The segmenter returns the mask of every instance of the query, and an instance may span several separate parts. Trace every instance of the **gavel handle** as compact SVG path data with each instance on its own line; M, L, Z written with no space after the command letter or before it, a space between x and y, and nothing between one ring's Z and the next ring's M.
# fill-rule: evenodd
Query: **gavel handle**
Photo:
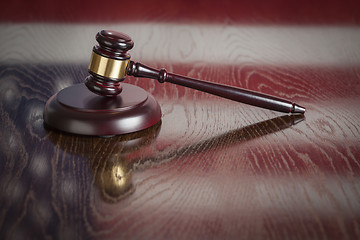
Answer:
M127 75L138 77L150 78L155 79L162 83L167 82L187 87L211 94L228 99L247 104L275 111L287 113L299 113L303 114L306 109L290 101L269 95L236 87L214 83L182 76L170 73L169 73L164 69L158 70L136 62L130 61L127 73Z

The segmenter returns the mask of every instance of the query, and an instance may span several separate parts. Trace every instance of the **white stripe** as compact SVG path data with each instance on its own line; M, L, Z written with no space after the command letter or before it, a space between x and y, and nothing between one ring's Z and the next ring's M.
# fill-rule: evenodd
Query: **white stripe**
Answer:
M297 65L358 65L360 61L360 27L320 26L251 26L239 25L235 26L198 24L194 25L185 25L150 23L136 23L132 24L97 25L77 24L0 24L0 32L0 62L78 63L88 63L92 47L96 44L95 35L100 29L110 29L126 33L132 37L136 46L131 50L132 60L148 63L152 62L195 63L200 61L204 63L239 64L243 63L266 64Z

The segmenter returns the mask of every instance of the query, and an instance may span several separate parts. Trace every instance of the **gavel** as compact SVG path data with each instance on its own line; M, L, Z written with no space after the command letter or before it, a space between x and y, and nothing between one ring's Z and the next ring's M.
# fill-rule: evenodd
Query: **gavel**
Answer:
M161 83L167 82L187 87L243 103L281 112L293 114L301 114L305 113L305 108L287 100L245 89L209 82L169 73L164 69L157 70L140 63L131 61L128 51L133 48L134 43L130 37L125 34L114 31L102 30L96 34L96 39L99 44L93 47L89 70L90 74L83 83L70 86L53 95L45 104L44 120L47 125L59 130L74 134L104 136L120 135L139 131L150 127L161 121L162 115L160 105L152 95L140 87L121 82L128 76L156 79Z
M166 82L175 84L194 89L221 97L243 103L255 106L280 112L295 114L301 114L305 113L305 108L298 105L290 101L273 96L249 90L186 77L167 72L164 68L157 70L140 63L131 61L128 51L133 48L134 43L128 35L114 31L103 30L97 33L96 38L99 45L94 46L91 59L89 66L89 70L90 76L87 77L85 84L89 90L99 95L110 97L121 94L122 89L121 82L125 80L126 75L130 76L155 79L162 83Z

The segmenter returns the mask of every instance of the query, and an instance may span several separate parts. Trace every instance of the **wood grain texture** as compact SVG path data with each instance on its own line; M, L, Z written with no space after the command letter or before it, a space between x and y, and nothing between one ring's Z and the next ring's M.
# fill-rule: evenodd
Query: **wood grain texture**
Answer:
M75 46L56 42L52 47L62 49L60 56L36 47L29 50L29 56L38 54L46 56L48 61L21 61L21 55L10 44L0 45L0 239L309 239L360 239L360 111L360 67L356 48L349 57L351 64L327 64L314 65L305 63L285 65L265 64L257 59L219 64L198 61L194 64L165 61L145 62L156 68L165 67L175 73L250 89L293 100L308 108L304 120L230 101L178 86L129 77L126 81L146 89L157 98L162 108L163 114L161 123L142 132L110 138L88 137L64 134L44 126L42 115L45 103L49 97L64 87L81 82L87 75L87 62L50 61L53 59L66 59ZM140 57L157 53L145 45L139 50ZM25 36L29 29L19 27L13 36ZM232 29L233 39L238 39L243 32ZM238 42L229 40L229 49L236 48ZM173 56L170 48L164 47L164 55ZM32 40L35 36L28 36L26 43L33 47ZM90 39L78 39L79 46L86 43ZM268 53L279 54L281 50L274 48ZM65 33L62 29L53 39ZM239 52L226 51L242 57ZM306 45L300 40L299 49ZM196 43L196 36L188 35Z

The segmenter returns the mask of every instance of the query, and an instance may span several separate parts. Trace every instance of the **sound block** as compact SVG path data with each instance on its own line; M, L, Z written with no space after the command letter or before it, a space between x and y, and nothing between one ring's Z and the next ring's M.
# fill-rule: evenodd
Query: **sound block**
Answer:
M152 126L161 120L161 109L158 103L153 96L141 88L130 84L121 83L123 90L119 95L112 97L105 97L97 95L88 90L84 83L71 86L60 91L49 99L46 104L44 114L44 120L47 125L56 129L73 134L102 136L126 134L142 130Z

